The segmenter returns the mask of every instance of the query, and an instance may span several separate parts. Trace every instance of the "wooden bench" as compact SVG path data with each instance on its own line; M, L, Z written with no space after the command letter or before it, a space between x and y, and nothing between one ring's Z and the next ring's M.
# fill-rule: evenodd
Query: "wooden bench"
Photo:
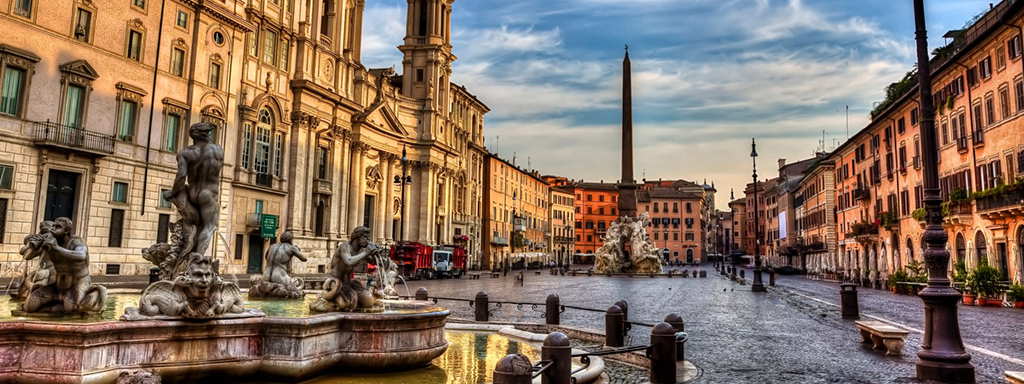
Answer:
M480 274L478 273L469 273L468 276L470 280L476 280L480 279Z
M862 343L873 345L873 349L878 350L885 349L887 356L898 356L902 355L902 351L908 331L899 328L880 321L855 321L855 324L859 330L862 337Z
M1008 382L1012 384L1024 384L1024 372L1020 371L1005 371L1004 374Z

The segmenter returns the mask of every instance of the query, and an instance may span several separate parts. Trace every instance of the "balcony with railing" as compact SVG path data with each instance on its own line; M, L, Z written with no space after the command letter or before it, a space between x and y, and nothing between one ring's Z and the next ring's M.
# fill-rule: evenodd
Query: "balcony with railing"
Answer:
M971 201L965 200L955 200L942 203L944 219L944 223L948 225L971 225L973 216L973 205Z
M853 195L855 200L870 200L870 194L866 188L857 188L853 190Z
M314 179L314 189L315 193L326 195L330 195L332 192L332 183L330 180L319 178Z
M114 138L111 136L89 131L80 127L65 125L49 121L44 122L32 122L32 139L36 145L52 147L75 151L95 156L106 156L114 153Z
M1004 218L1010 216L1015 216L1024 215L1024 183L1016 183L1003 186L990 192L984 193L976 198L977 209L981 216L987 219L993 219Z

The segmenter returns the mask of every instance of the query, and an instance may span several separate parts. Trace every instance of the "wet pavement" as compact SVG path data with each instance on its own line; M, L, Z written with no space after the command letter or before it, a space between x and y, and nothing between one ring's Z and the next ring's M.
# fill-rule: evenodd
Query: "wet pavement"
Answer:
M526 274L526 285L520 286L513 276L494 278L483 276L478 280L441 280L408 282L410 290L425 286L432 296L472 299L480 290L486 292L492 301L514 301L543 303L549 293L559 294L562 304L601 309L623 299L628 302L630 320L655 323L674 311L682 316L688 333L687 358L704 371L698 383L914 383L916 354L920 349L921 334L911 331L902 357L888 357L861 345L859 335L851 321L841 319L837 307L829 304L838 302L838 285L795 277L780 277L777 286L762 294L752 293L748 285L741 285L717 276L709 264L707 278L577 277ZM966 343L1017 359L1024 359L1020 328L1024 321L1024 312L1007 309L970 307L962 310L961 325ZM874 315L919 329L923 318L920 299L876 290L863 290L861 296L861 315ZM1024 365L971 350L979 383L1003 383L1003 370L1024 370ZM543 322L543 307L503 305L493 310L492 319L501 320ZM567 309L562 315L562 323L597 330L603 327L603 313ZM455 317L473 319L473 310L467 303L440 301L451 309ZM648 341L649 328L637 326L631 331L629 344L642 344Z

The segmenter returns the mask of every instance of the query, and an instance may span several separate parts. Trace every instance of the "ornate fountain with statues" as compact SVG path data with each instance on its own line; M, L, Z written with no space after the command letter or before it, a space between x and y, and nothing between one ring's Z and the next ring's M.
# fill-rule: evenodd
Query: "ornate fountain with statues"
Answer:
M646 213L635 218L627 216L621 217L613 222L607 232L602 247L595 252L595 271L599 273L636 273L641 274L658 273L662 272L662 264L658 249L648 236L645 229L650 224L650 220Z
M40 233L27 237L22 253L27 260L41 260L33 273L25 272L24 312L11 310L0 304L0 382L75 383L153 382L183 382L226 377L259 377L266 380L297 381L329 372L393 371L424 367L443 354L449 346L444 327L450 311L429 301L398 300L394 284L398 272L384 248L371 242L369 228L354 228L347 242L341 242L332 257L332 271L321 294L316 298L303 292L301 281L289 277L288 266L292 257L304 259L286 231L268 254L268 271L254 282L268 285L271 296L291 300L257 299L243 302L240 286L221 277L217 258L208 251L217 231L220 179L223 166L223 150L208 140L212 125L200 122L189 129L194 143L178 153L178 171L173 188L164 195L177 208L180 218L173 226L171 242L155 244L143 250L143 256L160 268L160 279L139 293L107 293L104 287L90 283L87 242L71 234L71 221L63 218L41 224ZM375 268L357 280L351 273L369 264ZM137 308L122 305L136 300ZM114 312L125 308L119 320Z

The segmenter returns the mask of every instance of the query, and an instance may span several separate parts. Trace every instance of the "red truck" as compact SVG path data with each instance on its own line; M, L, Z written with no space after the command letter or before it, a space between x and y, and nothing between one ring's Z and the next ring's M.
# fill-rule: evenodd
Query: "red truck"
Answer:
M390 251L390 257L398 266L400 274L408 279L416 279L421 278L426 279L450 277L459 277L465 273L467 260L465 248L457 246L446 246L432 247L421 243L411 242L401 242L392 247Z

